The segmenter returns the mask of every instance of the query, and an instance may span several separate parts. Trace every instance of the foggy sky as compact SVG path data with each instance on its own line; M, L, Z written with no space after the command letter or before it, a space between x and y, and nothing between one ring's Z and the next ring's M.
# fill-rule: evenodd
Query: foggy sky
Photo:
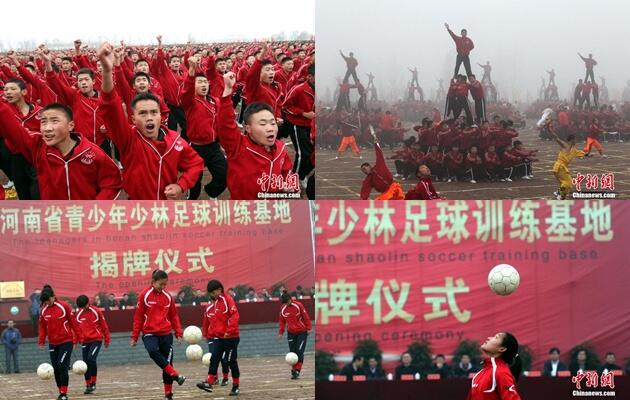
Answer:
M84 41L125 41L138 44L157 44L155 36L161 33L165 43L186 43L189 39L198 42L263 39L284 31L289 37L293 31L314 33L314 0L299 0L300 7L292 0L274 0L268 3L255 0L218 1L188 0L111 0L104 2L34 0L2 2L2 33L0 37L0 50L19 47L23 41L45 42L51 43L55 39L70 44L79 37Z
M428 1L422 0L316 0L316 41L318 62L317 83L318 97L332 92L336 84L335 77L343 77L346 65L338 52L341 48L346 55L352 50L359 63L358 72L362 83L367 84L366 73L373 72L380 98L399 99L412 74L406 68L416 66L419 70L419 80L426 97L437 89L437 78L448 79L453 73L456 55L454 42L443 25L446 21L457 35L465 27L476 48L470 54L473 73L480 79L483 71L476 63L484 64L488 59L493 67L492 78L497 85L501 96L513 100L525 101L529 90L530 99L537 99L542 77L549 78L545 71L554 68L560 98L567 97L574 83L585 75L584 62L577 56L578 51L586 58L590 52L598 63L594 70L597 83L601 85L600 76L605 76L611 97L618 98L630 77L630 49L628 29L630 3L619 0L552 0L480 0L475 2L467 0ZM462 65L459 73L465 73Z

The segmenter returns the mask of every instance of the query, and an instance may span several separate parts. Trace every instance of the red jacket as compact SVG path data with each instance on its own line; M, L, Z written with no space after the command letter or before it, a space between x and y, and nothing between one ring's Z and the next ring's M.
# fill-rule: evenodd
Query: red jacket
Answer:
M72 109L74 122L76 131L81 133L93 143L100 146L106 140L106 135L101 132L101 126L104 125L102 119L98 113L99 103L100 105L99 93L94 97L88 97L84 95L78 90L64 84L57 74L51 71L46 73L46 79L52 89L59 97L60 102L64 103Z
M474 44L471 39L467 37L456 36L452 30L448 29L449 33L455 42L456 46L457 53L464 56L468 56L471 50L474 49Z
M315 90L307 81L293 87L289 92L283 104L282 108L285 113L286 118L289 123L299 126L308 127L311 125L312 120L302 116L302 112L307 112L314 111L315 99Z
M183 83L187 76L187 71L185 70L179 73L175 73L167 64L164 53L162 49L158 49L155 64L156 70L155 72L158 79L162 86L164 94L164 98L167 103L176 106L180 106L179 100L181 92L183 88Z
M484 92L483 87L480 81L476 81L473 83L469 83L468 86L470 90L470 92L474 100L480 100L484 98Z
M484 167L487 168L491 169L496 168L496 167L501 165L501 161L499 158L498 154L495 152L486 151L484 155Z
M506 129L501 128L501 129L495 131L494 133L495 143L497 148L506 146L512 143L512 139L518 136L518 132L511 128L504 128Z
M74 149L64 157L56 147L46 145L40 133L29 132L19 124L10 107L0 102L0 134L6 138L8 143L26 158L35 168L37 172L40 194L43 200L109 200L117 198L122 186L120 170L101 148L83 137L77 133L72 133L74 139L78 141Z
M470 169L471 168L477 168L482 166L483 162L482 158L477 154L468 153L466 157L465 162L466 168Z
M520 396L516 390L515 381L507 364L502 359L496 358L492 358L484 360L484 368L474 376L471 383L471 388L466 400L521 400Z
M239 313L233 298L229 295L222 294L214 301L211 300L204 313L202 327L202 331L207 339L219 338L238 338L240 334L239 329Z
M152 287L149 287L141 292L138 297L138 302L134 317L131 339L137 341L141 331L143 335L150 334L163 336L164 335L169 335L174 331L177 338L182 337L182 330L179 317L174 300L168 292L164 291L159 292Z
M132 99L139 93L135 89L131 87L127 79L125 78L123 70L121 67L115 67L115 79L116 85L115 87L126 106L129 123L132 123L133 110L131 106ZM163 96L153 92L150 84L149 91L156 96L157 96L160 102L160 111L162 124L166 125L169 116L170 110L163 100Z
M111 135L112 140L120 151L121 161L124 166L123 173L123 186L130 199L138 200L145 199L153 199L162 200L166 199L164 192L165 187L170 184L177 183L184 192L194 186L203 169L203 161L193 148L175 132L164 128L160 128L160 135L163 140L154 140L147 138L134 127L130 126L123 112L120 97L113 91L109 93L103 93L100 109L108 131Z
M62 301L56 300L52 306L42 305L39 318L39 336L38 341L39 345L44 345L47 336L50 345L58 345L69 342L77 343L83 340L81 333L76 321L71 307L66 303Z
M209 96L203 97L196 95L195 90L195 76L189 76L184 83L184 89L180 97L181 105L185 112L187 125L187 134L191 143L203 145L213 143L217 140L216 123L216 117L218 109L218 99Z
M288 333L295 334L304 333L311 330L311 320L304 306L299 301L292 300L291 304L287 304L283 305L280 311L279 322L279 335L283 335L286 325Z
M247 136L242 134L236 125L235 115L230 96L221 98L217 123L219 138L220 142L226 153L229 166L227 176L227 184L231 199L237 200L258 199L259 193L277 193L284 192L283 188L277 186L279 176L297 190L297 175L290 174L292 165L284 143L278 139L269 152L263 146L256 144ZM269 177L270 173L274 177Z
M456 152L452 150L448 152L447 152L445 156L445 158L446 166L452 171L461 169L463 166L463 155L458 151Z
M282 90L280 86L276 81L271 84L263 83L260 80L262 65L260 60L257 59L247 73L246 84L244 91L244 97L248 100L248 104L251 104L255 102L260 102L268 104L274 109L274 113L277 118L281 116L278 100L282 94Z
M597 140L600 133L606 132L598 125L596 124L591 124L589 128L588 136L589 138Z
M83 343L87 343L104 340L105 346L109 346L110 340L110 334L108 326L103 313L97 308L91 305L86 309L81 309L76 315L76 320L80 330L83 339Z
M289 73L284 72L283 68L279 68L276 72L274 76L274 81L278 83L280 86L282 94L283 93L287 93L289 88L289 83L292 79L292 78L295 74L294 70Z
M513 167L519 164L523 161L521 157L515 154L510 151L504 151L502 157L502 163L503 167L508 168Z
M468 84L464 82L457 82L455 85L454 91L454 95L457 97L466 97L468 96L469 88Z
M361 190L361 199L365 200L369 198L370 193L373 188L382 193L386 192L393 183L393 177L385 162L382 150L379 144L375 143L376 162L371 171L364 179Z
M411 189L405 196L405 200L428 200L439 199L439 196L436 191L430 178L431 177L423 177L418 183L415 188Z
M425 157L425 162L430 168L435 166L439 167L444 165L444 155L443 153L439 151L435 153L431 152L427 153Z

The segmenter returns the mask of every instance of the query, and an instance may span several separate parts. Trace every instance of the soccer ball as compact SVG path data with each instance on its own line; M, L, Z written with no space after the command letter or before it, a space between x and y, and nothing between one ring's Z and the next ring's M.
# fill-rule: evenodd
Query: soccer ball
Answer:
M37 374L40 379L45 380L51 379L54 375L54 370L51 364L45 363L41 363L37 369Z
M202 364L206 366L209 366L210 364L212 354L211 353L207 353L203 355L202 360Z
M520 281L520 277L518 271L513 266L506 264L499 264L491 270L488 276L488 284L493 292L499 295L504 296L510 295L518 288Z
M194 326L189 326L184 330L183 334L183 338L187 343L192 345L195 344L199 343L202 339L202 332L200 328L196 326L192 325Z
M189 345L186 350L186 358L190 361L196 361L201 360L203 355L203 351L201 347L196 344L192 344L194 345Z
M298 361L298 356L297 354L293 352L290 352L286 354L285 360L287 363L288 364L292 366L296 364Z
M74 373L78 375L82 375L86 373L88 369L88 368L87 364L83 361L82 360L78 360L73 364L72 369L73 373Z

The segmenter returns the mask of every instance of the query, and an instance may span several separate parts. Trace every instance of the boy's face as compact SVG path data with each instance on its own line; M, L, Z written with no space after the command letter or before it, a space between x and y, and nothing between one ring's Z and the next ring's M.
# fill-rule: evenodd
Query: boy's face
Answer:
M247 57L246 62L249 67L251 67L253 64L255 60L255 57L252 55L251 55Z
M18 84L13 82L11 82L4 85L4 96L7 102L11 104L15 104L22 100L27 92L25 88L25 90L21 90Z
M289 61L286 61L286 62L282 64L282 67L285 72L289 72L293 71L294 65L293 59Z
M169 67L174 71L178 71L180 67L181 61L179 57L173 56L175 57L171 57L169 64Z
M77 84L79 89L82 94L88 94L92 92L93 91L94 83L93 79L91 78L89 74L80 74L77 79Z
M208 94L209 86L208 81L206 77L196 77L195 80L195 93L200 96L204 96L204 97Z
M131 56L131 60L135 63L139 58L138 54L136 53L132 53Z
M365 175L369 175L371 172L372 167L369 165L363 165L365 166L361 166L361 170Z
M225 74L225 73L227 69L227 65L226 61L218 61L216 65L217 69L221 74Z
M233 66L233 62L234 62L232 58L229 58L226 62L226 71L229 70L231 70Z
M245 130L249 137L257 144L265 146L274 146L278 132L278 128L275 117L269 110L262 110L251 115L245 126Z
M262 69L260 77L261 77L261 82L265 83L270 84L272 83L275 75L275 72L273 67L270 63L269 65L265 65Z
M152 137L156 137L158 133L161 118L159 104L152 100L141 100L136 103L133 110L132 120L137 129L145 136Z
M40 122L40 129L44 142L49 146L55 146L66 139L74 128L74 124L73 121L69 121L67 116L63 111L51 109L42 112Z
M135 78L134 83L134 89L139 93L143 93L148 92L149 88L149 80L144 76L139 76Z
M71 70L72 64L69 60L62 60L61 63L62 70L66 72Z
M135 72L143 72L148 74L149 72L149 64L145 61L141 61L136 65Z

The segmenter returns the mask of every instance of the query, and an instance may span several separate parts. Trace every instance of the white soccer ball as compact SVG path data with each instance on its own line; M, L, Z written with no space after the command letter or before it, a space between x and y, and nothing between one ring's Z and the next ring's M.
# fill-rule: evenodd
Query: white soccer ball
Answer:
M87 372L88 368L87 364L83 361L79 360L75 362L74 363L72 367L72 372L78 375L83 375Z
M199 343L202 339L202 332L200 328L196 326L192 325L194 326L189 326L184 330L183 335L183 339L189 344L195 344Z
M203 354L203 350L200 345L192 344L194 345L189 345L186 349L186 358L190 361L197 361L202 359Z
M293 352L290 352L286 354L285 359L286 363L292 366L296 364L298 361L298 356L297 354Z
M51 379L54 375L54 369L51 364L45 363L41 363L37 369L37 374L39 378L43 380L47 380Z
M493 292L499 295L504 296L512 294L518 287L520 283L520 277L518 271L513 266L506 264L499 264L491 270L488 276L488 284Z
M209 366L211 361L211 358L212 354L210 353L205 353L202 358L202 364L206 366Z

